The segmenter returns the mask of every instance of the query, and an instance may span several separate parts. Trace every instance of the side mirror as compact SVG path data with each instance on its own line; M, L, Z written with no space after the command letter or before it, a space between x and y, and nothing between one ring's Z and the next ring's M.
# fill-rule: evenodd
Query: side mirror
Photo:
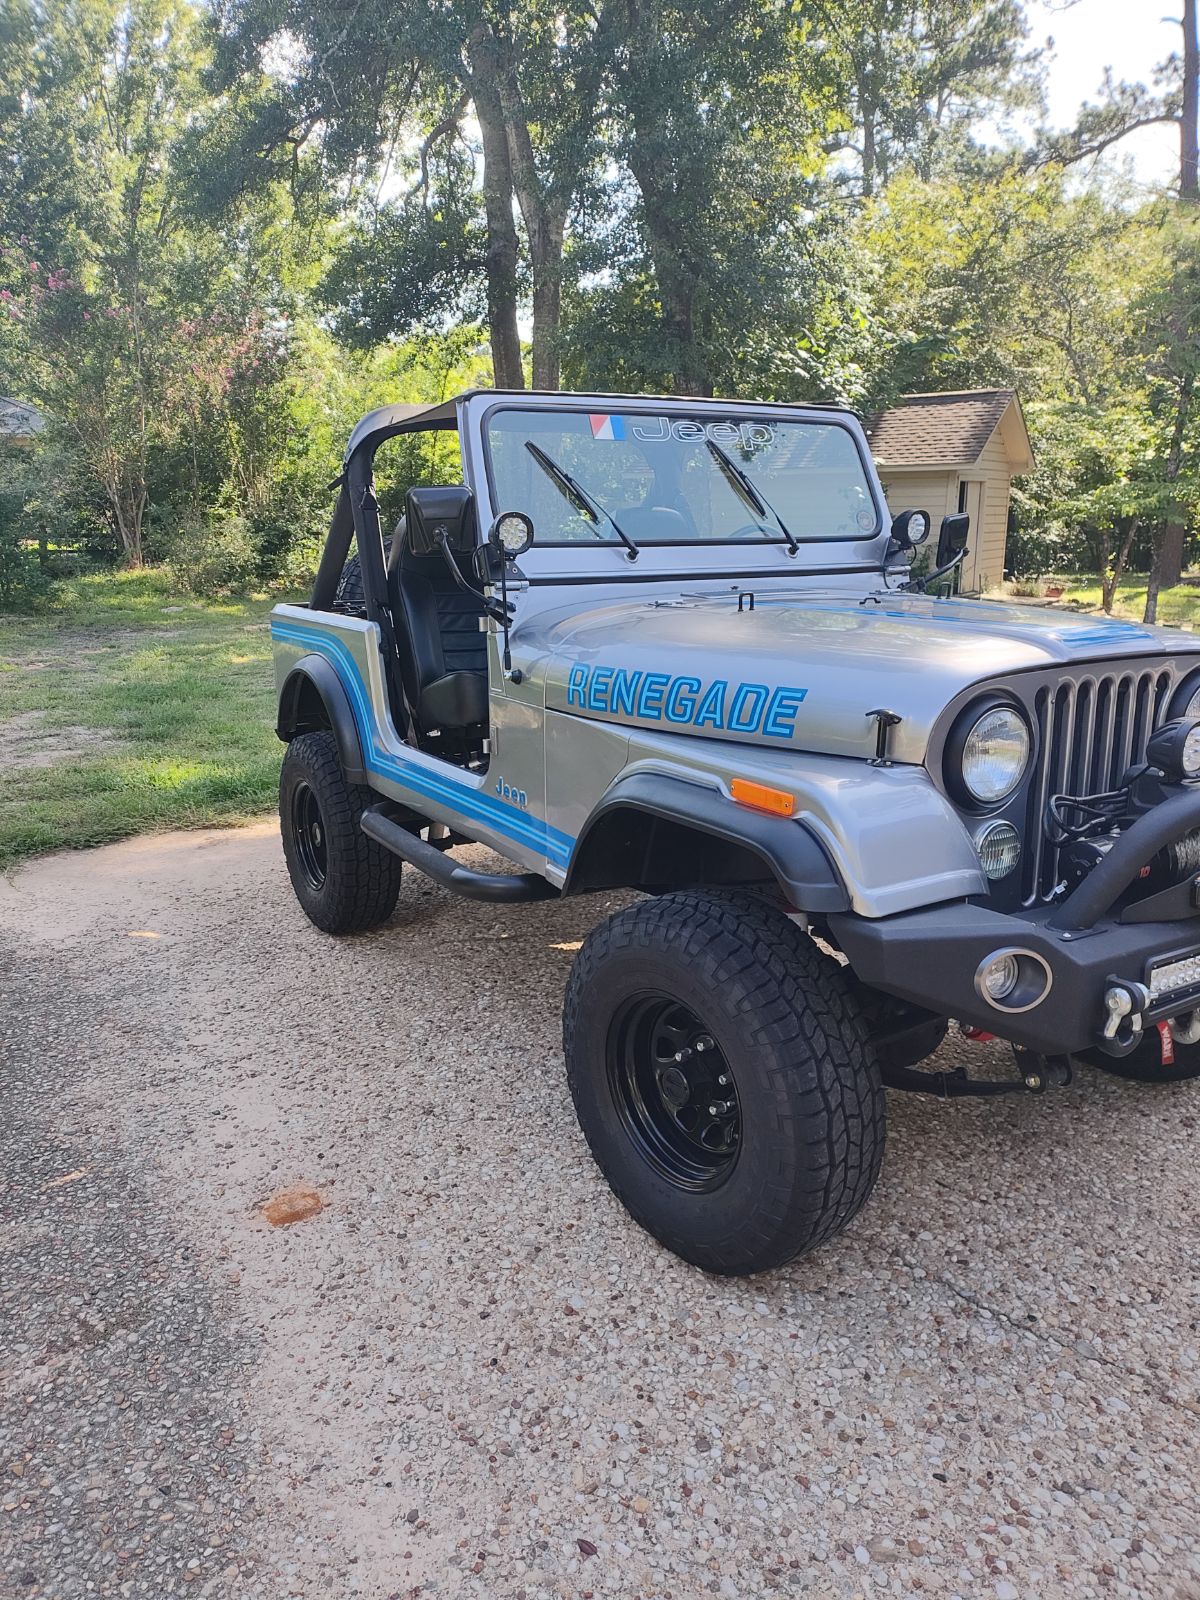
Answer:
M928 536L930 528L930 518L923 510L903 510L895 516L891 528L891 543L893 551L900 552L910 550L923 542Z
M444 539L455 554L469 554L476 541L473 497L470 489L460 486L414 487L408 490L405 505L408 549L415 555L429 555L439 553Z
M940 530L936 566L940 568L946 565L965 550L970 530L970 518L968 513L958 513L945 516L942 521Z
M493 522L489 535L489 544L507 560L512 560L524 553L531 547L534 539L534 527L532 521L526 514L515 511L501 512Z

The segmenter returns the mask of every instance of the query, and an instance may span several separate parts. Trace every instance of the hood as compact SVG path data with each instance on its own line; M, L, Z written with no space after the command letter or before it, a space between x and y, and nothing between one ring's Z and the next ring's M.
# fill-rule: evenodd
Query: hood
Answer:
M1095 616L1074 615L1030 606L888 594L862 597L843 594L799 598L758 595L754 609L737 610L737 596L705 596L604 604L570 614L534 619L522 642L546 649L546 705L569 714L701 736L860 757L873 753L876 708L901 717L891 748L899 761L923 761L930 730L949 702L965 689L1059 663L1196 654L1200 645L1188 635Z

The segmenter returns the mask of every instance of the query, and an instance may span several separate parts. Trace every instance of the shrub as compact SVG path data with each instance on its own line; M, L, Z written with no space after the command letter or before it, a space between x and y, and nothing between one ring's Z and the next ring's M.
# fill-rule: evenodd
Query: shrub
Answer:
M10 528L0 524L0 612L32 612L46 609L53 603L60 586L57 580L43 565L35 548L13 533Z
M243 591L255 580L258 564L257 553L249 525L245 519L228 513L184 511L165 533L167 564L177 587L200 596L209 597Z

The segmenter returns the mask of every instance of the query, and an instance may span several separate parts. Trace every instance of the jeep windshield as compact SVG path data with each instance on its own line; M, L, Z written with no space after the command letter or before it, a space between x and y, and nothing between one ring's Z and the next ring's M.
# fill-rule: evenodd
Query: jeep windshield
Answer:
M618 543L622 533L641 546L700 543L860 540L874 536L880 525L864 465L851 432L836 422L792 421L750 413L690 415L685 411L606 413L514 407L494 408L484 427L494 505L531 516L539 546ZM564 492L564 476L577 484L583 495Z

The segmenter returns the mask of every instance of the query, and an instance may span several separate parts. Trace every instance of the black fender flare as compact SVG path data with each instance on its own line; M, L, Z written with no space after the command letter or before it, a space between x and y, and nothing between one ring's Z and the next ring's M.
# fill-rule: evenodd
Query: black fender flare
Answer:
M817 836L799 819L771 816L736 804L717 789L695 781L652 772L643 772L617 779L589 817L573 851L563 892L570 895L580 864L586 860L588 838L604 819L618 811L631 811L685 826L746 849L764 862L791 906L805 912L836 912L850 909L851 900L836 866Z
M291 667L280 691L276 732L281 741L288 742L299 735L325 725L334 733L342 766L348 783L368 785L370 781L364 762L359 733L348 694L334 665L326 657L316 654L305 654ZM324 723L313 715L313 696L322 707Z

